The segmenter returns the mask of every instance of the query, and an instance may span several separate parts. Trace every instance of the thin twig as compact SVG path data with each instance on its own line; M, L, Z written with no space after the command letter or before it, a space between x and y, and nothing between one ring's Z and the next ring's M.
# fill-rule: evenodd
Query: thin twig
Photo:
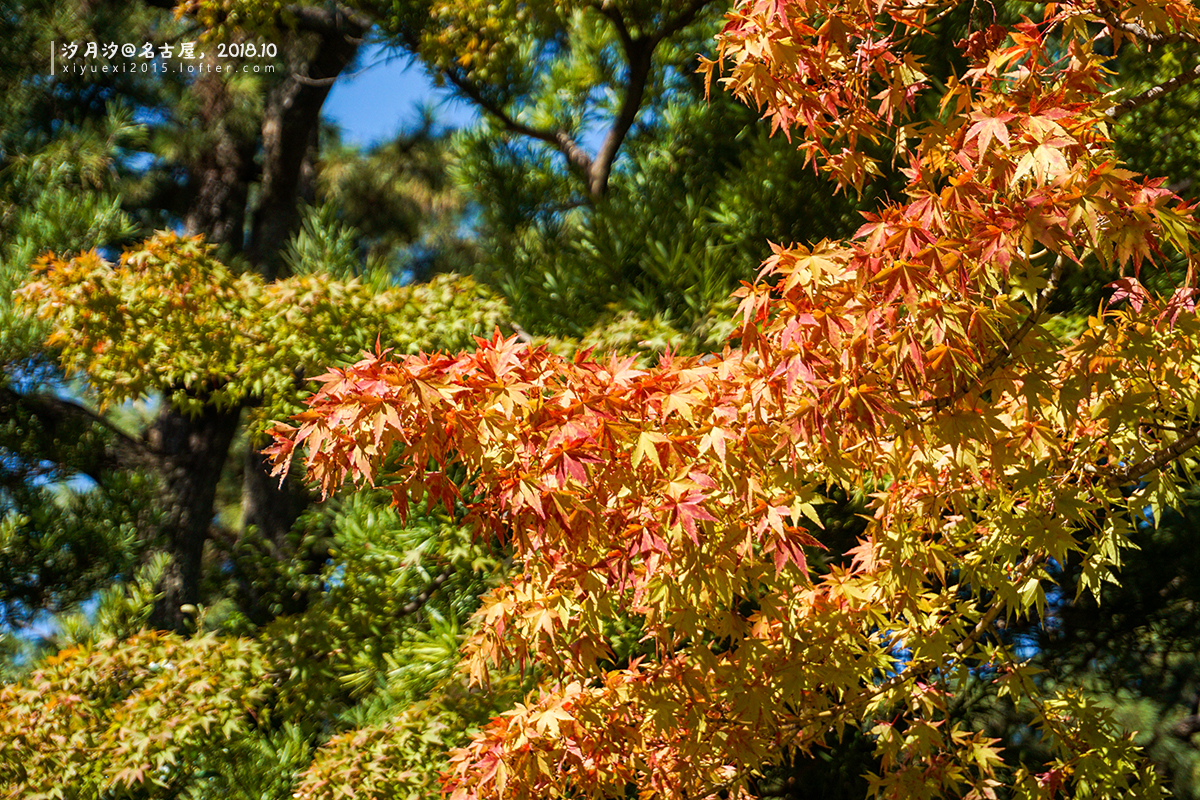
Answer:
M1058 288L1065 269L1065 258L1059 254L1052 268L1046 286L1041 290L1033 307L1023 322L1004 342L1002 347L979 371L972 382L961 387L945 397L937 398L920 403L919 407L931 407L936 412L946 409L978 386L997 370L1006 365L1011 359L1016 349L1036 324L1045 311Z

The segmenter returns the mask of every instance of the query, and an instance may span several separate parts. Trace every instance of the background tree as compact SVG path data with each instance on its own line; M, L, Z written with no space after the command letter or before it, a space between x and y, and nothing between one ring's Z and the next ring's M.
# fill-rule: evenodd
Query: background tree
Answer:
M135 78L106 82L92 76L68 77L64 86L35 79L51 41L126 40L141 32L156 45L199 33L151 6L123 6L71 14L59 9L23 18L19 29L39 54L37 63L5 71L16 96L30 99L12 106L8 215L15 216L6 275L10 293L25 275L32 256L49 248L89 247L130 241L137 226L177 225L220 246L223 257L272 281L288 273L287 253L300 265L317 229L288 251L301 217L300 199L317 202L319 112L332 80L354 58L363 27L341 12L304 13L281 41L283 59L275 73L204 73L198 78ZM240 506L228 528L214 527L218 494L245 406L265 402L259 391L242 392L235 404L218 407L226 364L202 381L186 370L137 377L141 389L175 398L159 405L148 430L117 432L83 404L38 389L54 372L40 356L41 327L8 348L9 375L24 382L4 389L3 401L12 415L13 491L29 496L19 502L25 522L12 528L11 550L19 553L13 585L24 585L21 607L32 613L39 604L57 608L95 592L98 584L68 579L85 564L100 583L127 572L131 557L149 541L172 552L154 624L180 629L188 623L179 608L200 601L204 554L216 541L228 553L268 555L281 564L296 556L289 532L308 499L298 486L277 487L265 474L250 437L241 437L241 488L225 501ZM36 487L40 470L60 479L79 472L103 484L116 479L117 495L128 495L132 474L148 494L139 503L158 507L158 516L113 509L90 535L82 529L45 536L53 503ZM408 227L392 231L390 246L378 245L369 269L383 268L393 246L427 235L416 214L435 211L442 220L456 215L455 200L431 195L418 205L398 208L393 221L406 214ZM194 341L201 351L182 355L179 363L210 359L215 342ZM422 258L441 258L435 248L453 249L444 232ZM377 333L362 327L351 349L373 343ZM131 147L142 148L144 167L134 170ZM155 125L136 127L129 122L134 110ZM401 197L402 187L388 186L375 197ZM11 331L29 330L7 311ZM271 613L251 606L250 615L262 621ZM128 335L159 336L143 328L126 329ZM63 585L76 587L58 599L50 596ZM155 347L179 347L162 335ZM79 517L78 510L65 509L56 516ZM462 302L470 302L474 289L464 287ZM118 204L116 191L123 193L129 213ZM42 229L22 230L21 218ZM438 171L436 163L424 167L427 177ZM366 268L362 252L349 256Z
M64 707L43 717L26 693L5 695L6 727L30 721L29 733L2 754L4 794L94 797L122 791L138 796L289 796L317 741L391 703L424 701L442 678L438 658L456 651L461 627L494 564L483 551L454 543L455 528L440 516L409 527L367 504L305 512L307 493L295 486L282 492L258 470L256 426L270 415L286 415L311 371L382 342L403 348L459 347L508 318L501 303L471 282L447 277L398 289L399 275L459 266L469 248L456 236L462 203L445 181L444 142L425 129L369 155L317 150L320 107L332 78L355 53L343 15L317 10L280 44L290 70L271 77L120 82L47 80L49 41L176 41L199 33L161 8L126 5L5 15L39 60L8 65L3 75L15 98L5 122L5 273L4 493L0 543L4 551L4 623L22 625L43 611L55 612L51 645L71 649L35 682L70 675L93 705ZM134 635L146 628L222 630L221 641ZM390 207L389 228L358 229L370 204ZM219 250L174 235L144 236L164 226L205 235ZM467 720L489 707L468 695L451 706ZM17 652L4 673L28 671L32 654ZM329 215L334 202L360 209L360 217ZM162 727L138 728L142 712L161 716ZM47 306L55 295L73 310L62 316ZM394 659L421 668L393 676ZM25 746L41 748L44 758L25 760ZM40 274L29 265L49 249ZM23 307L10 305L23 282ZM6 652L20 643L5 630Z

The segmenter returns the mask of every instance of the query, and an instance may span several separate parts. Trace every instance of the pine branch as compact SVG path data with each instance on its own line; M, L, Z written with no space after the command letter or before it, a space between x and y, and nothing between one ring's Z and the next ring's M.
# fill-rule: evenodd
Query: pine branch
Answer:
M591 196L598 198L606 192L612 166L618 152L634 122L642 104L653 64L652 58L656 43L653 39L647 40L634 39L626 53L629 64L621 106L598 151L588 171L588 189Z
M285 17L294 20L297 29L327 35L343 35L356 44L360 44L362 36L372 27L373 23L368 17L346 6L338 4L329 4L324 6L289 5L284 8Z
M63 468L80 472L98 482L107 472L140 469L155 470L160 466L158 457L142 442L134 438L100 415L81 405L46 394L21 394L8 387L0 387L0 407L13 417L21 413L31 416L42 426L45 441L36 456L49 461L58 461ZM96 427L102 428L109 435L103 451L97 458L74 462L58 450L78 443L80 432Z
M547 143L565 155L571 165L579 169L585 175L590 175L592 164L592 157L577 144L566 131L535 128L517 120L500 105L487 97L479 86L465 76L451 69L443 69L440 73L483 111L496 119L509 131Z
M651 38L655 46L660 42L672 36L696 20L702 10L715 0L692 0L676 17L656 32Z

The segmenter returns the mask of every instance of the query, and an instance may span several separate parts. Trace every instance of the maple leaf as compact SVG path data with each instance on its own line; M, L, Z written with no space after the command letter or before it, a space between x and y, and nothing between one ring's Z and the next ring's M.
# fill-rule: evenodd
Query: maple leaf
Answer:
M670 510L670 525L680 525L695 545L700 544L696 521L705 521L716 522L717 518L707 511L704 505L705 501L709 499L707 495L697 490L692 490L673 500L669 500L664 506Z
M1109 302L1118 302L1122 300L1128 300L1131 307L1135 313L1140 311L1144 304L1150 299L1149 295L1137 279L1133 277L1124 277L1107 285L1106 287L1115 290Z
M975 113L970 116L976 122L967 130L965 141L977 140L980 162L989 149L993 138L1006 147L1010 144L1008 123L1016 118L1016 114L1011 112L1002 112L995 116L988 116L981 113Z
M1192 287L1180 287L1175 290L1159 318L1160 323L1164 321L1171 327L1175 326L1178 318L1182 313L1194 313L1197 299L1200 295L1200 290Z

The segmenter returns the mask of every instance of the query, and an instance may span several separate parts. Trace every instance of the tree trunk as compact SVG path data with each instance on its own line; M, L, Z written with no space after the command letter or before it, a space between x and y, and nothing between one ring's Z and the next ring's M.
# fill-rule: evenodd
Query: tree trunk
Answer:
M367 31L362 24L337 15L334 11L321 27L314 18L309 29L318 31L312 56L294 58L289 65L290 74L269 98L262 128L262 175L258 206L255 210L247 255L268 281L279 277L283 269L282 250L299 223L299 197L311 194L312 158L317 148L321 109L334 81L358 54L360 37Z
M235 132L229 118L233 105L225 79L217 73L205 73L195 81L194 90L199 96L202 104L196 123L210 133L211 147L199 154L191 169L191 181L196 193L183 221L188 234L202 233L208 242L226 247L231 255L243 251L249 186L258 171L253 159L257 146L256 136Z
M185 416L165 402L163 408L148 434L148 446L159 457L168 521L166 526L167 548L171 561L160 584L161 595L154 608L150 622L155 627L177 631L185 630L189 621L181 606L199 603L204 547L212 529L217 486L238 426L240 410L219 411L209 405L196 417Z
M249 619L256 624L264 624L276 615L297 613L307 606L307 596L297 595L270 598L264 584L278 577L271 572L263 573L260 564L286 562L305 555L291 535L293 526L310 501L309 493L302 482L290 477L282 483L270 475L270 466L252 442L245 453L242 504L242 529L235 547L239 606ZM319 568L321 559L308 559L313 562L308 571Z
M321 109L335 78L353 61L369 22L338 5L296 7L288 12L300 33L284 45L292 54L285 79L270 94L261 123L261 168L253 162L259 137L235 127L233 105L223 78L203 76L194 85L202 104L198 122L210 135L208 147L189 163L191 199L183 214L186 230L244 255L267 280L274 280L285 271L281 253L298 225L300 196L312 190ZM240 419L241 408L221 411L207 405L198 416L184 415L165 402L143 442L115 433L101 463L83 465L96 473L112 468L151 470L160 481L164 515L163 538L171 562L159 586L161 593L149 621L154 627L185 631L190 620L181 607L201 602L205 544L213 535L216 492ZM278 562L297 557L296 548L287 535L308 501L307 493L297 481L278 486L252 444L245 457L243 522L265 542L268 554ZM11 391L0 395L0 402L21 403L57 432L64 420L96 425L108 423L80 406L46 397L25 398ZM258 587L249 586L246 612L261 622L276 612L254 598ZM253 180L260 180L258 199L247 239L248 200ZM303 597L281 609L286 613L303 607Z
M289 76L269 97L262 126L263 149L261 187L246 254L267 281L280 278L285 268L281 254L300 223L299 200L312 201L315 191L315 170L321 109L334 81L357 56L360 38L366 31L369 23L336 10L309 8L297 20L302 30L315 34L309 54L292 59ZM238 565L241 606L252 621L263 623L276 613L295 613L306 607L306 597L281 597L279 609L268 608L262 587L255 584L259 571L251 561L266 554L279 563L304 556L289 537L292 526L309 503L309 494L297 477L289 476L280 485L252 440L244 457L243 496L243 530L235 549L248 557ZM319 568L320 558L305 565L305 572Z

